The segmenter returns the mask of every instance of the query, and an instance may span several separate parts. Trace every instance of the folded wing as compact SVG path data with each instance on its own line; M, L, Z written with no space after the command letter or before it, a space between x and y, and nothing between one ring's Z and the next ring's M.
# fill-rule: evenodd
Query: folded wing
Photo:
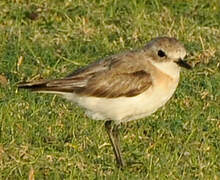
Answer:
M146 72L141 64L137 63L135 58L137 58L134 53L126 53L116 56L112 56L107 59L102 60L94 63L84 68L78 70L74 72L65 78L56 80L46 80L30 83L23 83L19 84L19 88L24 88L29 89L33 91L45 92L49 91L54 93L59 92L76 93L85 96L104 97L108 98L125 97L130 97L138 95L146 90L152 85L152 81L150 73Z

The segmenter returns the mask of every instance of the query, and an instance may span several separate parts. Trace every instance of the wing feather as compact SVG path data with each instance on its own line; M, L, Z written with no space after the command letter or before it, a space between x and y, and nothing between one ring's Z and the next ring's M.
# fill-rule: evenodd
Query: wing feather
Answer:
M129 52L115 56L111 56L107 59L102 60L94 63L84 68L82 68L74 72L65 78L61 79L55 80L42 81L34 83L24 83L19 85L20 88L26 88L30 89L34 91L43 91L66 92L74 93L87 96L103 97L110 98L123 97L121 96L130 97L135 96L143 92L149 88L152 84L152 79L150 73L146 72L143 65L138 61L138 57L137 53L132 52Z

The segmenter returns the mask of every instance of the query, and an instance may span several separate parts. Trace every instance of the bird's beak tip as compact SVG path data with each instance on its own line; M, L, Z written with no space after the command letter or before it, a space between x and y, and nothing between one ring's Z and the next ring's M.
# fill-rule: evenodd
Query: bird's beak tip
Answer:
M181 67L191 70L192 68L192 66L185 61L180 58L181 59L177 59L179 60L175 62Z

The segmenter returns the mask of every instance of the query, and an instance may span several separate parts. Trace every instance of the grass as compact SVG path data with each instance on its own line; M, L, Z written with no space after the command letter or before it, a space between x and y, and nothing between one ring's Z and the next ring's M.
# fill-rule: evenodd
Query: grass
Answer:
M2 0L0 4L0 64L0 179L63 179L220 179L220 173L220 70L220 51L220 6L218 0L166 1L159 0L147 1L105 0L101 1L81 0L68 1L60 0L48 1L44 0L22 1L16 0L12 1ZM115 53L130 49L134 49L142 46L154 37L164 35L173 36L182 41L185 45L189 54L188 59L194 67L193 71L182 71L180 84L173 98L162 108L150 117L124 124L121 128L122 150L127 166L123 171L116 168L113 153L104 128L104 122L87 119L81 109L57 96L36 94L25 91L18 91L16 86L18 82L49 78L63 77L78 68L96 60Z

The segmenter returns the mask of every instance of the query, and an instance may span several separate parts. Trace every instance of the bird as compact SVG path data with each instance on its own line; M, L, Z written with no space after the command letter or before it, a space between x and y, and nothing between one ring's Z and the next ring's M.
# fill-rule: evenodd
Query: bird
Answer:
M129 121L143 118L151 115L166 103L173 95L178 85L181 67L192 70L192 66L184 59L187 53L183 44L174 37L155 37L144 46L138 49L123 52L105 57L86 66L74 71L64 78L49 80L41 80L33 82L24 82L18 84L18 88L28 89L35 92L58 94L76 104L84 109L87 116L93 120L105 120L105 128L112 146L117 165L122 169L125 165L120 148L119 135L119 125Z

